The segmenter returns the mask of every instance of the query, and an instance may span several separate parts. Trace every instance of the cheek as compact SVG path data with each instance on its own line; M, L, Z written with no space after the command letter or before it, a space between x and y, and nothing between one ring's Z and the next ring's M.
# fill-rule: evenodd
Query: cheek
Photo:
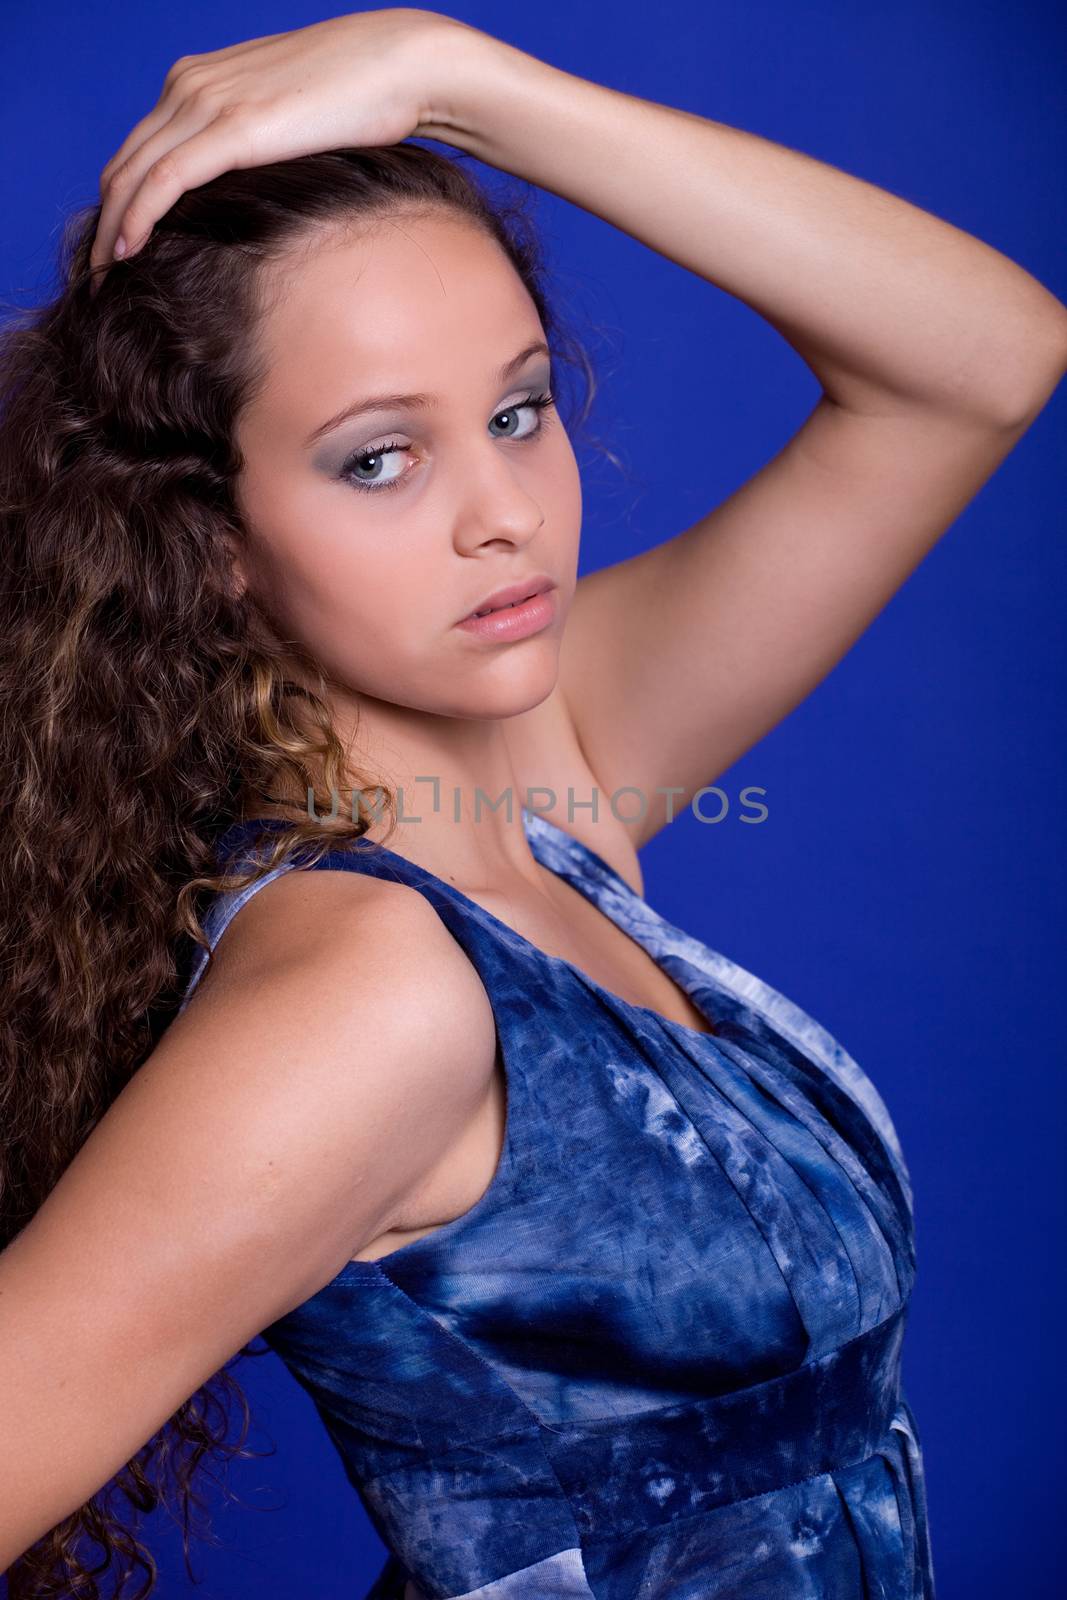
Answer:
M272 550L263 593L279 627L314 652L337 678L376 694L417 668L435 623L440 626L439 609L422 565L408 570L395 554L339 542L317 544L308 540L292 551Z
M582 485L577 461L568 438L563 438L547 472L541 497L547 522L556 532L558 557L565 565L569 560L573 566L577 564L583 509Z

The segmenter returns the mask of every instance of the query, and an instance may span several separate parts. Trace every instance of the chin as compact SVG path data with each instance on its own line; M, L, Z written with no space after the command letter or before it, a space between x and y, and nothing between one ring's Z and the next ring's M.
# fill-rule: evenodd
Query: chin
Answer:
M551 656L536 664L527 662L510 672L505 670L483 676L480 682L466 682L454 697L424 708L437 714L479 720L495 720L517 716L534 709L551 695L558 682L558 659L554 650Z

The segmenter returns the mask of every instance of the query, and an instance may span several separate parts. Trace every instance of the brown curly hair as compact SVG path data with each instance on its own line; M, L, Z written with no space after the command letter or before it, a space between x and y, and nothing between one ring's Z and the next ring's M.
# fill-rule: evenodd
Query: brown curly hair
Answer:
M346 148L224 174L180 197L136 256L110 266L97 294L91 294L89 256L101 208L89 206L68 218L59 244L60 292L43 308L6 307L0 338L0 903L0 1250L27 1225L104 1113L175 1017L197 947L208 949L200 918L211 895L248 884L300 849L309 863L370 826L355 798L351 820L336 805L351 778L347 751L330 720L327 671L299 642L281 637L251 597L234 592L231 545L247 535L235 508L235 420L261 377L252 350L262 265L335 222L450 207L497 240L533 299L560 374L583 379L586 404L569 425L584 425L597 383L583 346L551 310L543 287L544 261L522 183L495 197L456 159L409 141L384 148ZM191 1482L204 1458L248 1457L249 1405L226 1363L99 1493L19 1556L7 1574L10 1600L101 1596L97 1579L114 1567L116 1597L140 1569L136 1600L151 1594L159 1569L137 1535L141 1513L162 1506L180 1519L188 1574L190 1506L204 1507ZM246 811L249 794L278 806L285 825L255 835L260 860L240 873L220 871L216 842ZM240 1439L226 1442L230 1401L244 1408ZM247 1344L233 1359L266 1352ZM383 801L396 824L395 796Z

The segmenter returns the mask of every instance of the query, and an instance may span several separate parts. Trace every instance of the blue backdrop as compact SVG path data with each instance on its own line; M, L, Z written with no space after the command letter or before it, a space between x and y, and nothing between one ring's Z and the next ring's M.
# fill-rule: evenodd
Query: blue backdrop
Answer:
M1062 1594L1063 1030L1054 999L1063 979L1064 837L1064 394L1062 390L937 547L817 691L721 779L732 810L714 827L686 812L643 852L648 898L669 917L797 1000L839 1037L878 1085L897 1124L915 1183L919 1260L903 1374L924 1442L939 1600ZM566 0L516 8L459 0L441 8L575 73L765 135L876 183L994 244L1067 300L1064 237L1064 24L1051 5L908 0L858 7L844 0L709 6L705 0ZM627 474L584 454L586 512L582 572L676 534L762 466L805 420L819 392L811 371L776 332L746 306L567 202L540 191L537 207L562 298L589 333L602 385L592 423L623 459ZM180 7L132 9L113 0L44 0L5 11L2 127L0 296L24 304L48 293L61 220L70 207L95 200L100 169L156 97L175 58L337 15L306 0L188 0ZM147 1525L161 1565L161 1598L359 1600L384 1556L308 1399L270 1352L235 1368L255 1411L251 1443L276 1453L228 1473L243 1506L211 1496L217 1544L194 1547L195 1589L183 1570L178 1529L162 1516ZM737 798L745 783L766 788L767 822L742 826ZM663 447L680 430L704 449Z

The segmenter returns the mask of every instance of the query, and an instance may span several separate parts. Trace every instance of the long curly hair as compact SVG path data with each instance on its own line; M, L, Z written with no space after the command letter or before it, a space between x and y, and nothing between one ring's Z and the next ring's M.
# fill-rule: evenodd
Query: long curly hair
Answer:
M332 224L449 207L497 240L532 297L560 374L585 388L584 408L567 425L582 430L597 386L589 356L547 301L544 258L524 184L493 196L458 158L410 141L391 146L346 148L224 174L179 198L135 257L112 264L94 296L89 261L100 205L83 208L65 221L59 245L59 293L43 308L6 307L0 335L0 812L0 1250L28 1224L95 1126L176 1015L197 948L209 950L200 919L212 895L250 883L299 850L308 863L368 830L344 743L330 720L328 672L232 582L232 551L248 535L235 508L235 421L261 377L253 351L262 265ZM159 1569L138 1535L141 1514L162 1505L181 1523L187 1573L197 1466L267 1453L244 1448L250 1408L229 1366L257 1350L250 1343L181 1407L104 1488L21 1555L7 1573L10 1600L65 1596L98 1600L100 1575L113 1576L116 1596L142 1600L154 1589ZM216 852L222 833L246 816L245 795L266 796L282 815L253 838L257 859L237 873ZM395 796L375 781L375 811L396 817ZM230 1404L243 1409L240 1439L228 1442ZM337 808L338 793L354 796L350 819Z

